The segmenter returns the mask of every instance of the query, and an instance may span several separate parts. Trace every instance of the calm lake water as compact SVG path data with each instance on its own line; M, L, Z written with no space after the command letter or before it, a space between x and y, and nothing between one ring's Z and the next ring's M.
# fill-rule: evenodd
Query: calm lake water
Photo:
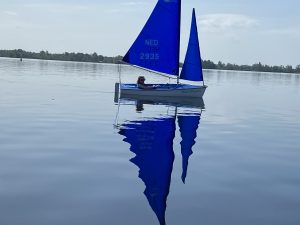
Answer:
M159 105L143 104L143 111L138 111L134 102L122 102L119 107L114 102L114 84L118 79L118 67L114 65L64 62L6 59L0 57L0 225L7 225L99 225L123 224L134 225L157 225L164 223L164 214L167 225L220 225L300 225L300 76L296 75L235 72L205 71L204 75L208 89L204 96L205 110ZM165 79L124 65L121 70L123 82L134 82L139 74L146 75L147 82L169 82Z

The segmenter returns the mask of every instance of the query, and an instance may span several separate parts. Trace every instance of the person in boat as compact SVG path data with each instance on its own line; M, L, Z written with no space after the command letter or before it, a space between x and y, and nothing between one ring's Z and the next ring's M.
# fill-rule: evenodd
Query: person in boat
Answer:
M149 85L145 84L145 77L143 76L139 76L137 82L137 84L138 88L143 89L153 89L156 88L152 85Z

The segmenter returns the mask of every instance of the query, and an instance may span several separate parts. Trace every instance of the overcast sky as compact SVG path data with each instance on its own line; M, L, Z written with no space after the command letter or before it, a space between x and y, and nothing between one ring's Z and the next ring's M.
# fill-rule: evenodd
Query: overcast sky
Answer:
M107 56L124 55L140 31L158 0L33 0L0 0L0 49L13 49L20 48L30 51L46 50L57 53L68 51L91 53L96 52ZM197 15L200 43L203 59L209 59L215 62L221 61L242 64L252 64L258 62L274 65L288 64L295 65L300 64L300 0L182 0L181 60L183 60L187 44L192 10L195 6Z

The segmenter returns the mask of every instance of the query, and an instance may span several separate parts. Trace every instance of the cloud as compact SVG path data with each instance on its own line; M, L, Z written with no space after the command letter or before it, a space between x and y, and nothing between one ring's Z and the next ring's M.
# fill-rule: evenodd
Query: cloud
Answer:
M270 35L281 35L287 37L295 37L299 38L300 34L300 26L296 26L292 27L279 28L267 30L264 32Z
M71 13L78 12L82 12L82 11L90 9L91 8L87 5L81 4L75 4L59 3L31 3L29 4L24 4L24 8L25 6L28 11L28 9L35 10L47 11L53 13L68 13L73 12Z
M5 11L3 12L5 15L12 16L17 16L18 14L16 12L12 11Z
M137 7L146 7L149 3L150 2L138 1L129 1L127 2L122 2L121 5L123 7L120 7L120 3L108 5L107 6L106 12L109 13L115 14L126 13L131 13L139 10L140 8Z
M253 18L244 15L238 14L209 14L199 17L198 21L200 29L211 32L222 32L227 30L246 29L256 26L259 24L257 20Z
M147 3L148 2L136 1L131 1L127 2L122 2L121 5L130 6L131 6L146 5Z

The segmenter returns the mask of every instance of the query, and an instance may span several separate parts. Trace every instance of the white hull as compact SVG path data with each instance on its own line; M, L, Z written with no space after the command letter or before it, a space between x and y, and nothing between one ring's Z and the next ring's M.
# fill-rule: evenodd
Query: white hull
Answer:
M158 84L158 88L154 89L141 89L137 88L135 84L122 84L119 87L119 83L116 83L116 89L119 89L120 91L121 96L125 95L136 96L149 96L170 97L186 97L199 98L203 97L204 94L207 87L208 86L181 85L183 84L177 85L162 85L161 88Z

